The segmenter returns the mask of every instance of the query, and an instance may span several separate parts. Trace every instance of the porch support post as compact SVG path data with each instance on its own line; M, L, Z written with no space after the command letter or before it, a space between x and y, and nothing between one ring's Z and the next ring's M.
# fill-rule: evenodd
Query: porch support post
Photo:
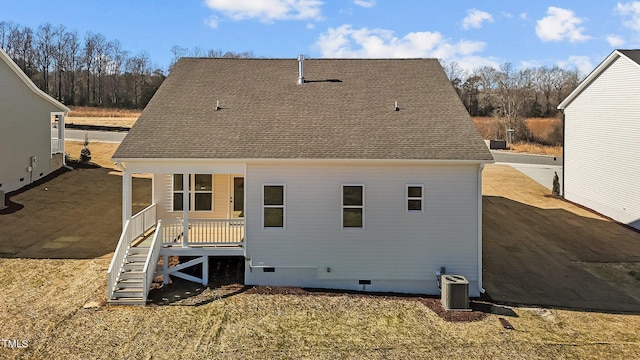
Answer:
M123 174L123 180L122 185L123 183L122 198L122 218L123 230L127 221L131 218L132 214L132 174L124 169Z
M204 257L203 255L202 270L202 283L203 285L207 285L208 283L208 272L209 274L208 267L208 257L206 254Z
M169 276L168 272L169 266L169 256L167 255L163 255L163 268L162 272L163 276L163 284L167 285L168 283L169 285Z
M65 146L65 113L61 113L58 125L58 138L60 139L60 143L59 148L61 152L63 155L62 157L63 161L63 165L66 165Z
M189 180L189 174L183 174L183 235L182 240L183 238L182 247L184 248L188 247L188 241L189 219L189 201L190 197Z

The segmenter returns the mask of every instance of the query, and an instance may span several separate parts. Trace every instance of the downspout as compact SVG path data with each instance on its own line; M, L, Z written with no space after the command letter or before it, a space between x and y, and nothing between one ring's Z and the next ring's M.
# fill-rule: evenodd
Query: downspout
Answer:
M485 289L483 287L483 270L482 255L483 251L482 232L482 172L484 167L483 163L479 165L478 172L477 180L478 192L478 237L478 288L480 293L483 294L485 293Z
M66 123L65 125L66 116L68 112L66 112L61 115L61 118L59 122L59 134L58 138L60 139L61 145L62 155L63 161L63 165L66 169L68 167L66 163L66 157L65 136L65 129Z
M562 155L562 181L561 194L560 194L564 199L565 195L565 142L566 144L565 137L565 126L566 128L565 114L564 109L560 109L562 113L562 150L563 148Z

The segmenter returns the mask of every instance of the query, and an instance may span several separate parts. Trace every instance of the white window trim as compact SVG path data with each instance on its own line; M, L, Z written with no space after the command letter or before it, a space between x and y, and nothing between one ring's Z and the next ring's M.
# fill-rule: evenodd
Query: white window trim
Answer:
M410 183L411 184L406 184L405 189L405 208L407 213L423 213L424 211L424 184ZM421 189L421 196L419 197L410 197L409 194L409 187L420 187ZM409 207L409 201L411 200L420 200L421 202L421 209L419 210L410 210Z
M353 230L358 231L365 229L365 200L366 196L365 184L361 183L342 183L340 189L340 220L341 228L349 231ZM344 227L344 208L358 208L362 209L362 227ZM344 205L344 187L348 187L351 186L357 186L362 187L362 205L359 206L355 205Z
M187 189L183 189L182 191L178 191L174 190L175 186L175 174L171 174L171 212L183 212L183 210L174 210L175 208L174 198L173 194L177 193L188 194L190 207L188 210L190 212L207 213L205 212L214 212L214 206L215 202L214 195L214 178L213 174L196 174L199 175L211 175L211 190L207 191L195 190L195 174L189 173L189 182L193 188L191 190ZM195 193L211 193L211 210L195 210Z
M261 214L262 228L265 230L273 230L280 231L286 229L287 221L286 209L287 207L287 192L285 183L261 183L261 190L262 194L261 195L262 209ZM283 186L283 205L264 205L264 190L266 186ZM266 208L283 208L283 227L265 227L264 210Z

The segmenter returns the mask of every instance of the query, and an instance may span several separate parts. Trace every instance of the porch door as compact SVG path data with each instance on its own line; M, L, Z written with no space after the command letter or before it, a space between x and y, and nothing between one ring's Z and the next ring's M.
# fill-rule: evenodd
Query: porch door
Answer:
M244 177L238 176L232 176L231 187L231 194L230 207L229 211L232 218L244 218Z

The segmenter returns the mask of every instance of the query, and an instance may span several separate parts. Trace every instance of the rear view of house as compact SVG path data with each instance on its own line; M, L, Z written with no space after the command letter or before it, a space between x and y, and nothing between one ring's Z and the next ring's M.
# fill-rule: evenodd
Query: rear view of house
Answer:
M585 206L625 224L640 229L640 50L617 50L612 53L557 107L564 112L565 131L564 150L564 198Z
M300 59L181 59L113 156L123 170L123 233L109 272L109 300L114 303L144 303L157 257L180 256L190 259L177 266L160 270L162 274L207 283L207 265L209 256L243 256L246 285L275 285L394 292L438 294L436 272L445 267L447 272L466 276L471 285L470 295L478 295L482 287L481 175L484 164L493 160L437 59L376 60L372 59L328 59L308 60ZM153 173L153 205L134 216L131 212L131 175L138 173ZM202 263L202 278L180 271L184 268Z
M0 195L18 189L43 177L60 168L64 163L64 117L69 109L39 89L21 70L1 48L0 51Z

